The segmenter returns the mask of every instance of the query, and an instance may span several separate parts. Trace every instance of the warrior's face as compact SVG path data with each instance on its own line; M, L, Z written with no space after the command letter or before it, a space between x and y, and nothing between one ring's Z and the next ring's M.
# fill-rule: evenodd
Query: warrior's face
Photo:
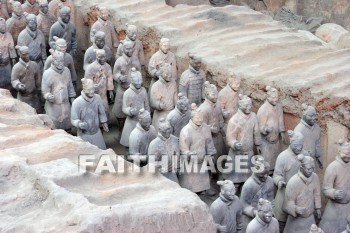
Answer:
M236 192L235 187L233 184L224 184L221 188L221 194L228 200L232 201L234 198Z
M39 10L40 8L40 10L43 14L47 14L48 12L48 4L41 4Z
M124 54L128 57L131 57L134 51L134 49L132 45L130 44L126 44L123 46L123 50Z
M63 70L65 66L64 65L64 59L63 55L61 56L57 56L54 58L52 63L55 68L59 70Z
M57 45L56 43L56 50L60 52L65 53L67 49L67 45L62 45L64 44L60 45Z
M193 117L192 115L192 121L195 125L200 126L201 126L203 122L203 118L201 114L200 113L196 113L196 115L195 113Z
M291 141L290 146L291 149L295 155L298 155L302 152L303 148L303 140L293 140L295 141Z
M340 154L341 159L346 163L349 163L350 161L350 147L348 144L347 146L343 146L341 149Z
M273 106L276 106L278 102L279 99L277 95L273 96L268 96L267 98L268 102Z
M24 51L20 53L20 57L23 61L27 63L28 62L30 61L29 55L29 51Z
M92 98L94 95L94 85L86 85L88 86L84 87L84 90L83 90L86 96L90 98Z
M240 87L240 81L239 79L231 78L229 82L230 87L235 91L238 91Z
M144 117L140 119L139 122L142 128L147 131L150 129L150 124L151 126L152 121L150 117Z
M303 119L308 125L312 126L316 123L317 115L315 111L311 110L307 112L303 115Z
M128 38L132 41L135 41L137 37L137 31L133 29L129 29L127 30L127 34Z
M239 108L244 114L249 115L251 112L252 107L252 103L249 101L243 101L245 102L240 102L239 104Z
M187 112L189 108L189 102L187 98L185 100L181 100L180 102L180 99L177 103L177 107L179 111L183 114Z
M269 174L267 173L269 173L268 169L264 169L264 171L255 173L256 177L261 181L259 182L265 183L267 179Z
M62 21L66 24L68 24L70 21L70 12L64 12L60 14L60 17Z
M109 18L109 11L106 9L101 9L99 15L102 20L107 21Z
M258 210L258 214L259 218L265 222L266 223L270 223L272 219L273 214L272 212L272 208L263 208L262 210Z
M32 6L36 1L37 0L27 0Z
M213 103L216 103L217 101L218 95L218 91L216 89L212 88L208 91L207 95L207 99Z
M304 176L308 178L311 177L312 173L314 172L315 166L313 162L307 162L309 163L302 164L300 168L300 170Z
M1 21L0 24L0 33L5 33L6 31L6 25L5 21Z
M171 127L169 123L170 122L165 122L167 123L163 123L163 125L159 127L159 131L163 137L168 139L171 135Z
M199 71L201 67L201 65L202 63L200 58L194 58L190 60L190 65L197 71Z
M97 54L96 57L97 62L101 65L104 65L106 62L106 55L102 53L101 54Z
M161 42L160 45L160 50L165 54L167 54L168 53L170 49L170 45L169 41L163 41L165 42Z
M32 31L33 31L33 32L37 30L37 22L35 18L33 19L32 19L29 21L27 23L28 28Z
M20 3L16 1L17 2L15 2L12 4L13 8L13 12L18 16L19 16L23 15L23 11Z
M103 49L105 45L105 38L103 37L97 37L95 38L95 42L96 46L100 49Z
M139 76L139 75L136 75L132 76L132 82L133 86L137 89L140 89L142 87L142 83L143 83L142 77Z

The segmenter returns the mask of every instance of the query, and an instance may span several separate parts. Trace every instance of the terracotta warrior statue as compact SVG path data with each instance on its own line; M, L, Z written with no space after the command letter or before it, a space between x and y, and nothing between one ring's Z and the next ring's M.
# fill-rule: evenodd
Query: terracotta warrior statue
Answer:
M17 44L16 48L19 52L20 58L18 63L14 65L11 76L11 80L13 88L17 90L17 99L18 99L28 104L34 108L38 113L42 113L42 107L39 96L41 93L41 73L38 65L34 62L29 59L30 55L29 54L29 50L27 46L18 46Z
M157 137L157 133L154 127L151 125L152 121L150 113L146 110L142 108L139 112L138 115L138 122L135 127L132 131L129 137L129 159L134 160L136 156L140 161L142 165L146 164L147 162L147 156L150 142L156 138Z
M203 163L205 167L208 161L210 161L212 156L216 154L216 151L211 134L210 127L203 123L203 117L201 112L197 108L196 104L194 102L191 107L192 110L190 122L181 130L179 139L180 153L180 163L185 163L187 160L190 165L191 169L184 169L184 171L180 171L179 180L180 186L188 189L196 193L200 194L205 191L210 189L210 185L209 172L205 168L204 172L202 169ZM202 170L202 173L198 173L201 171ZM196 172L196 167L198 172Z
M285 132L283 108L280 102L279 104L279 98L277 89L269 86L266 87L267 93L267 98L265 102L259 109L257 113L260 128L260 132L262 137L262 146L261 144L262 151L262 155L269 164L271 165L270 168L271 169L270 174L272 174L275 166L275 162L277 158L281 151L281 140L286 143Z
M125 91L123 99L123 104L122 111L127 117L122 133L120 141L121 145L126 146L124 147L129 147L129 138L130 134L136 126L138 119L138 114L140 109L144 109L148 111L150 110L147 92L145 88L141 86L143 82L141 73L134 68L133 68L130 75L131 81L130 87Z
M110 13L108 9L104 7L98 7L99 12L98 13L98 18L96 22L91 26L91 30L90 32L96 31L101 31L105 33L105 45L110 48L111 52L115 51L116 53L119 43L117 37L116 29L115 28L113 24L109 19L110 17ZM95 35L91 33L90 34L90 40L93 44Z
M218 100L221 106L223 114L225 126L225 130L227 127L227 125L232 116L238 111L238 108L239 94L243 94L243 92L240 87L241 79L239 75L235 74L234 74L228 79L227 84L218 94Z
M320 228L318 228L316 224L312 224L310 229L309 233L324 233L324 231Z
M258 200L257 207L257 212L255 218L248 224L247 228L246 233L279 233L279 227L278 222L273 216L272 205L270 201L262 198Z
M224 181L218 181L217 183L221 188L220 196L212 203L210 207L210 211L216 224L218 233L243 233L243 227L242 216L243 208L241 203L239 199L236 195L236 190L234 184L229 179Z
M48 1L46 0L41 0L39 4L39 13L37 17L37 23L38 27L44 35L45 39L46 46L46 50L49 51L50 46L48 42L49 40L49 36L50 30L52 26L56 21L57 20L55 16L51 14L48 10Z
M150 144L148 150L148 156L155 156L154 161L167 161L167 167L163 167L161 171L162 175L175 182L178 183L177 173L178 169L179 155L180 157L179 143L178 138L171 134L172 132L172 128L169 122L164 118L159 119L159 131L158 135Z
M322 189L323 193L328 199L328 200L322 219L320 223L320 227L327 233L336 233L340 232L346 228L347 223L346 219L350 214L350 142L340 141L338 143L339 147L339 151L337 156L335 160L328 166L325 172L323 185Z
M347 219L347 223L346 230L345 230L341 233L350 233L350 214Z
M70 72L68 68L64 66L64 54L58 51L50 50L53 59L52 64L50 68L44 72L42 80L42 84L41 88L43 97L46 100L45 107L46 114L50 117L54 124L57 129L71 130L71 122L70 120L71 114L71 102L73 102L76 95L70 76Z
M103 101L99 95L95 93L95 85L92 79L82 79L83 90L78 98L74 100L72 104L71 115L71 121L72 125L78 129L77 136L83 140L89 142L94 145L103 150L106 150L106 145L100 129L101 124L105 132L108 132L109 130L107 122L107 117L105 113L105 109L103 105Z
M114 89L112 69L110 65L106 63L106 55L105 50L101 49L98 49L94 51L96 54L96 58L94 62L87 67L84 78L88 79L92 79L94 83L95 87L95 93L100 95L101 99L102 99L106 114L107 118L109 115L109 108L107 94L108 93L110 99L114 99L114 95L113 91Z
M320 184L319 179L316 173L314 173L315 166L314 159L310 156L305 156L301 154L298 155L298 159L301 163L298 173L293 176L288 182L286 187L285 198L283 206L284 211L288 214L287 222L283 233L309 233L310 225L315 224L315 220L314 211L317 218L321 220L321 199Z
M74 1L72 0L51 0L53 1L49 1L49 6L48 4L49 12L57 18L59 17L60 13L60 8L63 6L68 7L70 10L70 18L72 22L75 22L75 8Z
M63 53L64 55L64 66L68 68L70 71L72 82L74 86L75 87L76 87L77 77L76 71L75 69L73 57L68 53L66 53L67 44L65 40L57 37L56 36L53 38L55 41L55 50ZM47 59L44 65L44 70L46 70L50 68L52 64L52 55L50 55Z
M67 43L67 47L66 52L71 54L74 57L76 53L77 47L76 33L76 29L74 25L70 20L71 20L70 15L71 11L69 7L64 6L59 10L59 14L58 21L53 24L50 30L49 39L49 44L51 48L55 49L55 43L54 36L65 39ZM49 6L50 8L50 3Z
M218 157L222 155L227 155L227 150L224 137L225 137L224 126L224 120L222 110L220 105L217 101L218 97L218 92L216 87L214 84L210 84L208 80L205 83L205 87L204 91L205 101L198 107L201 112L203 117L203 122L210 126L212 136L217 153L216 154L214 161L216 163Z
M2 18L6 20L10 18L7 6L7 0L1 0L0 3L0 18Z
M1 18L0 19L0 88L4 88L10 90L12 89L11 84L11 71L12 67L16 63L16 59L17 55L14 47L14 43L12 35L7 30L5 19ZM11 64L12 61L12 65Z
M226 178L234 182L237 188L241 188L244 182L250 177L251 173L251 159L254 154L253 150L255 145L257 148L258 153L260 153L261 137L259 129L258 120L256 114L252 112L252 103L251 99L247 96L243 95L239 95L240 98L239 103L239 109L237 113L231 118L227 126L227 130L226 135L227 145L230 147L229 152L229 157L227 163L233 163L233 168L237 167L235 164L236 156L247 156L247 159L241 159L242 162L249 166L240 165L240 169L247 169L247 172L242 171L236 172L236 168L231 173L225 174Z
M320 140L321 134L321 130L319 126L316 122L317 115L316 110L314 107L304 104L302 105L303 111L303 115L301 120L299 124L295 127L294 131L301 132L304 136L305 137L304 144L304 149L310 152L310 156L312 156L317 162L320 169L323 169L322 157L321 138Z
M26 18L27 26L19 35L17 44L20 46L27 46L29 49L29 54L30 60L31 60L37 63L40 69L40 72L43 73L43 70L44 64L47 58L45 37L42 32L37 28L37 24L36 17L34 14L30 14L24 13L26 14Z
M38 15L39 13L39 4L35 1L37 0L26 0L22 5L23 12L25 12L29 14L31 14Z
M252 176L244 183L241 194L240 199L243 205L243 216L244 228L245 230L249 222L255 218L258 213L259 201L260 199L264 199L270 202L274 203L274 186L273 179L269 176L269 172L270 166L268 162L264 161L264 157L259 157L255 162ZM278 222L276 219L276 223L278 227ZM271 207L271 213L272 211L272 205Z
M283 231L288 215L284 212L283 207L285 196L285 188L292 176L298 173L301 164L297 157L299 154L308 155L307 151L303 150L304 136L299 132L294 132L289 129L288 133L290 144L288 148L279 154L276 161L275 168L273 176L274 183L277 188L277 192L275 198L274 214L280 225L280 230Z
M123 48L123 56L119 57L115 63L113 71L114 81L118 83L117 87L115 99L112 111L115 117L117 118L119 127L119 132L123 132L122 131L126 117L122 110L123 98L124 92L129 88L131 80L130 78L131 70L132 68L136 68L137 71L141 71L141 67L140 63L138 59L132 56L134 50L133 43L129 41L125 41Z
M171 71L171 65L168 63L161 63L159 69L160 72L158 81L155 82L150 89L150 105L154 110L153 119L152 124L158 132L158 123L160 118L166 118L170 111L174 109L177 101L177 87L176 82L172 80Z
M86 51L84 55L84 70L87 70L87 67L96 60L96 54L94 50L99 49L101 49L105 51L106 58L106 62L112 67L113 63L113 53L111 49L107 46L105 44L105 33L102 31L93 31L94 37L93 45L89 47Z
M180 132L184 126L185 126L189 123L191 116L191 112L189 108L190 105L188 100L186 96L179 92L177 102L175 107L167 116L167 121L170 123L171 127L171 134L179 138Z
M126 42L130 42L134 48L133 54L133 58L136 60L139 60L141 66L145 65L145 61L144 54L143 46L142 42L138 39L137 38L137 27L134 25L132 25L126 24L127 29L126 32L126 38L119 44L117 52L117 59L122 56L123 56L123 49L124 45Z
M171 68L171 79L175 81L178 79L177 71L177 67L175 55L174 53L170 51L170 42L168 38L162 38L160 41L159 45L159 49L155 54L154 53L150 59L148 67L148 72L152 78L150 85L150 89L154 83L159 79L160 73L160 67L161 63L166 63L170 64Z
M189 53L190 61L189 69L183 72L180 78L179 87L179 92L183 93L188 99L189 99L190 103L195 103L199 106L204 98L204 84L206 80L206 76L204 72L201 68L202 61L200 57L190 54Z
M13 1L15 2L12 2L12 17L7 20L6 23L7 28L8 32L12 35L14 41L14 45L17 45L18 35L19 37L20 32L26 28L27 22L22 10L21 3L17 1Z

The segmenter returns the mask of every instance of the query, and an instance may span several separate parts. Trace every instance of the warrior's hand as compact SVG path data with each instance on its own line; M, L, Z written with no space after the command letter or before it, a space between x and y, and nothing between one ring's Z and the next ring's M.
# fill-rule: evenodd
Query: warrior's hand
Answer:
M306 212L306 208L305 207L301 207L297 206L295 212L296 210L296 214L299 215L304 215Z
M78 124L78 128L82 130L87 130L88 126L89 125L85 122L81 122Z
M257 152L260 156L261 154L262 150L260 145L258 145L256 146L257 150Z
M75 99L74 97L73 97L72 98L71 96L70 101L72 104Z
M107 123L102 123L103 130L106 132L109 132L109 128Z
M334 196L336 200L342 200L345 196L345 192L342 190L336 190Z
M55 99L54 95L50 94L49 96L48 94L47 100L52 103L54 103Z
M262 133L263 135L267 135L272 132L272 128L266 125L267 126L264 126L262 131L264 131Z
M223 111L223 116L225 119L229 118L230 114L228 111Z
M16 59L12 59L12 65L14 66L16 63Z
M26 85L24 84L19 84L18 88L21 93L24 93L26 90Z
M130 115L133 116L137 115L138 112L136 108L131 108L130 111Z
M224 225L218 225L217 229L219 233L227 233L227 227Z
M160 73L160 71L158 69L155 73L154 77L155 79L159 79Z
M114 98L114 95L113 91L109 91L108 94L109 92L109 97L113 102Z
M72 52L72 56L75 57L77 53L77 49L73 49Z
M243 146L243 144L239 142L237 142L234 144L234 148L233 149L237 150L241 150Z
M282 189L281 188L286 186L286 182L282 181L279 181L278 184L278 189Z
M322 218L322 214L320 209L316 209L316 214L318 219L320 220Z
M316 160L320 169L323 169L323 164L319 157L316 157Z
M165 109L166 105L163 101L160 101L159 106L160 111L161 110Z
M211 126L210 128L212 133L216 134L217 133L219 132L219 128L215 126Z

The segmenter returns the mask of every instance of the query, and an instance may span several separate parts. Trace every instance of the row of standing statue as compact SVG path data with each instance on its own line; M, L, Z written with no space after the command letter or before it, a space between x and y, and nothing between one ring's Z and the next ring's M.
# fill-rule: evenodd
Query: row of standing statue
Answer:
M320 142L321 129L316 122L316 110L311 106L303 105L302 119L293 131L288 132L290 146L282 152L282 143L288 141L283 119L283 111L276 88L266 87L267 98L256 114L252 110L252 100L241 92L239 75L232 75L219 93L216 86L206 81L206 73L201 69L202 59L190 53L190 67L178 78L175 55L170 50L170 41L166 38L160 39L159 50L149 59L148 72L152 79L148 93L144 87L141 70L145 63L142 42L137 38L137 26L127 25L126 39L118 43L114 26L109 19L109 11L105 8L99 8L99 19L92 25L90 35L93 45L85 51L83 68L86 72L82 80L83 92L75 100L77 76L74 63L77 46L75 25L71 22L71 6L64 6L65 1L58 3L54 14L49 12L50 5L44 0L38 4L38 12L23 13L25 7L18 2L12 2L11 18L0 18L0 48L1 52L0 69L0 87L16 91L18 99L29 104L39 113L47 112L57 129L69 130L73 126L78 129L78 136L102 149L106 147L100 127L105 131L109 130L108 122L112 116L117 119L121 134L120 143L129 149L129 160L140 159L142 165L147 165L149 155L155 155L158 160L163 156L177 156L197 163L191 165L200 167L210 160L217 166L231 164L235 169L236 157L243 155L247 156L247 168L256 167L254 173L250 168L247 173L233 171L228 173L218 174L207 172L200 174L189 171L175 173L170 169L161 172L165 177L198 194L205 192L210 194L211 180L226 179L217 182L221 189L219 198L211 205L210 209L219 232L268 232L303 233L322 231L313 224L317 222L326 233L350 232L346 219L350 214L350 146L348 142L340 142L337 158L326 169L322 190L328 201L325 212L321 215L321 186L315 170L315 160L322 170L322 154ZM251 159L256 152L262 156L253 163ZM115 100L110 112L108 99ZM52 56L46 57L48 49ZM219 158L227 154L224 160ZM27 0L32 5L37 3Z

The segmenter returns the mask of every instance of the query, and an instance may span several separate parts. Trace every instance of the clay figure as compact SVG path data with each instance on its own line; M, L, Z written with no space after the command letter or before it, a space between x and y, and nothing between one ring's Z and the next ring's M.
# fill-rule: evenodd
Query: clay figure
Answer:
M23 12L25 12L29 14L31 14L38 15L39 13L39 4L35 1L37 0L26 0L22 5Z
M94 145L103 150L106 150L106 145L100 129L101 123L105 132L108 132L109 130L107 122L107 118L103 104L103 101L99 95L95 93L95 85L92 79L82 79L83 90L78 98L74 100L72 104L71 115L71 121L72 125L78 129L77 136L83 140L89 142Z
M36 62L30 61L29 50L27 46L17 46L16 47L19 52L20 58L18 63L14 65L11 76L11 80L13 88L17 90L17 99L18 99L28 104L34 108L38 113L42 113L42 106L40 102L40 98L39 97L41 93L41 75L39 67Z
M143 108L149 112L150 108L149 105L148 96L146 90L142 85L142 77L141 73L134 68L132 68L130 76L131 81L130 87L125 91L123 98L123 105L122 109L123 113L127 116L124 128L123 129L120 141L121 145L126 146L124 147L129 147L129 138L130 134L136 126L138 120L138 116L139 110Z
M281 151L281 141L286 142L284 121L283 110L282 104L278 102L279 98L277 89L269 86L266 87L267 93L267 98L265 102L259 109L257 113L260 128L260 132L262 137L262 143L261 147L262 151L262 155L269 164L271 169L270 174L272 174L275 166L275 162L277 158Z
M190 168L180 171L179 178L179 182L181 187L186 188L196 193L202 193L202 192L210 189L210 184L209 173L207 169L202 169L203 164L205 165L210 160L212 156L216 154L216 150L212 138L210 129L209 125L203 124L203 118L202 113L198 110L197 105L193 103L191 107L192 110L191 115L191 119L187 125L181 130L179 139L180 153L180 164L189 161L190 163Z
M52 1L49 1L48 9L49 7L49 12L57 18L59 17L60 12L60 8L63 6L68 7L70 10L70 16L71 22L75 22L75 8L74 1L72 0L51 0Z
M241 159L241 161L246 162L248 166L241 165L240 168L243 169L248 169L246 172L242 171L236 172L236 168L231 173L224 174L228 180L229 179L235 183L236 187L241 187L243 182L244 182L250 177L251 173L251 158L254 154L253 150L255 145L257 148L258 153L260 153L261 137L259 129L258 120L256 114L251 111L252 107L252 103L251 99L247 96L243 95L239 95L240 98L239 103L239 109L237 113L231 118L227 126L227 130L226 135L227 144L230 148L228 153L230 158L227 163L233 162L233 168L236 167L235 162L235 157L241 155L247 156L247 159Z
M0 19L0 88L4 88L10 90L12 89L11 84L11 70L12 66L16 63L16 59L17 55L14 47L14 43L12 35L7 31L6 22L5 24L5 19L1 18ZM11 64L12 61L12 65Z
M307 104L302 104L303 111L303 115L301 120L299 124L295 127L294 131L300 132L303 134L305 138L304 143L304 149L310 152L310 156L312 156L317 162L320 169L323 169L322 157L321 138L320 140L321 134L321 130L319 126L316 122L317 115L316 110L314 107L306 105Z
M104 7L98 7L99 12L98 13L98 18L96 22L91 26L91 32L96 31L103 31L105 34L105 43L107 47L109 47L112 52L115 51L116 53L119 43L117 37L116 29L115 28L113 24L109 19L110 15L110 13L108 9ZM93 44L94 42L94 34L90 34L90 40Z
M113 53L111 49L107 46L105 44L105 38L106 34L102 31L95 31L94 33L93 31L94 37L93 45L89 47L86 51L84 55L84 65L83 67L86 72L88 66L96 60L96 54L94 50L98 49L102 49L105 51L106 61L112 68L113 62Z
M202 61L200 57L190 54L189 53L190 61L189 69L183 72L180 78L179 87L179 92L183 93L188 99L189 99L190 103L195 103L199 106L204 98L204 84L206 80L206 76L204 72L201 68Z
M283 206L284 211L288 214L288 216L285 228L283 232L286 233L309 233L310 226L315 223L315 218L314 213L315 211L317 219L321 219L321 199L320 184L319 179L316 173L314 173L315 166L314 159L310 156L305 156L301 154L298 155L298 159L301 163L298 173L293 176L288 182L286 187L285 198Z
M158 81L155 82L152 86L150 90L150 105L154 110L153 119L152 124L158 132L158 123L160 118L166 118L170 111L174 109L177 101L177 87L175 81L172 80L171 71L171 65L168 63L161 63L159 70L160 72Z
M279 154L276 161L275 168L273 176L274 183L277 188L277 192L275 198L274 214L280 225L280 230L283 231L288 216L283 210L283 205L285 197L285 188L292 176L294 176L299 170L301 162L297 158L298 154L309 155L303 148L304 140L304 136L299 132L294 132L289 129L288 133L290 144L288 148Z
M243 233L243 229L242 216L243 208L241 203L239 199L236 195L236 190L234 184L229 179L224 181L218 181L217 183L221 188L220 196L212 203L210 207L210 211L216 224L218 233Z
M261 199L258 200L257 207L257 213L255 218L248 224L247 228L246 233L279 233L279 227L277 219L276 220L273 216L272 205L271 201L265 200L261 198Z
M328 201L321 221L320 226L325 232L330 233L336 233L340 232L346 228L347 223L346 219L350 214L350 143L342 140L338 142L339 148L338 154L336 158L327 168L325 172L323 185L322 188L323 193L328 199Z
M97 93L101 97L106 112L106 116L109 116L109 108L107 94L108 93L110 99L114 99L114 95L113 91L114 89L112 69L110 65L106 63L106 55L105 50L101 49L98 49L94 51L96 54L96 60L91 64L87 67L85 74L85 78L94 80L95 90L96 95Z
M48 42L49 40L49 38L50 30L52 26L56 21L57 20L55 16L51 14L48 10L48 1L46 0L41 0L39 4L39 13L37 17L37 23L38 27L44 35L45 39L46 46L46 50L49 51L50 46Z
M138 71L141 71L141 66L137 58L132 57L134 50L133 43L128 41L124 43L123 50L123 56L119 57L115 63L113 71L113 75L114 81L118 83L117 87L115 99L112 111L115 117L117 118L119 126L119 131L121 132L123 128L124 123L126 116L122 111L123 97L124 93L129 87L131 79L130 80L131 69L134 68Z
M218 100L220 103L222 109L224 120L225 126L225 130L227 127L227 125L232 116L238 111L238 108L239 94L243 94L243 92L240 87L241 79L239 75L235 74L233 74L229 79L226 86L219 92L218 96Z
M248 178L248 179L243 185L241 194L240 199L243 205L243 214L244 230L250 221L258 214L259 200L264 199L270 202L271 213L272 209L271 203L274 203L274 184L273 179L269 176L269 172L270 166L268 162L264 161L264 157L259 157L255 162L252 176ZM279 222L276 219L277 227ZM261 219L256 219L259 223Z
M132 25L126 24L127 29L126 32L126 38L122 41L120 43L118 47L117 54L117 59L122 56L123 56L123 49L124 45L126 42L131 43L134 49L133 54L133 56L132 54L134 60L138 60L142 66L145 65L145 61L144 54L143 46L142 42L138 39L137 38L137 27L134 25Z
M10 18L7 7L7 0L1 0L0 3L0 18L2 18L6 20Z
M221 106L219 102L217 102L218 98L218 92L216 86L206 81L205 84L204 94L205 96L205 101L198 107L201 112L203 117L203 122L205 123L210 127L212 136L217 153L214 159L215 164L218 157L222 155L227 155L227 150L224 137L225 137L224 124L224 120Z
M159 119L159 131L158 135L150 144L148 150L148 156L155 156L155 161L167 161L167 167L162 167L161 172L162 175L175 182L178 183L177 173L178 169L178 163L180 154L178 138L171 134L172 132L172 128L169 122L164 118Z
M69 7L64 6L59 10L59 14L58 21L54 23L50 29L49 40L49 44L51 48L55 49L55 43L54 36L65 39L67 43L67 47L66 52L69 53L74 57L76 53L77 46L76 33L76 29L74 25L70 20L70 13L71 11Z
M55 50L63 53L64 55L64 66L68 68L70 70L72 82L74 86L75 87L76 87L77 77L76 71L75 69L73 57L68 53L66 53L67 44L65 40L57 37L56 36L53 38L55 41ZM50 68L52 64L52 55L50 55L47 59L44 65L44 70L46 70Z
M188 100L186 96L181 93L178 94L178 99L175 107L167 116L167 122L168 120L171 126L172 135L179 137L180 133L180 132L185 125L187 125L190 120L191 116L190 105Z
M14 45L17 45L17 42L19 34L26 28L27 22L22 10L21 3L17 1L13 1L15 2L12 2L12 16L6 22L7 29L10 34L12 35L14 41Z
M350 233L350 214L347 219L347 223L346 230L345 230L341 233Z
M40 72L43 73L43 67L45 62L47 58L46 47L45 38L42 32L37 28L37 24L36 17L34 14L26 14L26 17L27 27L19 34L18 39L18 43L16 43L20 46L27 46L29 49L29 54L30 60L31 60L37 63L40 69Z
M49 69L44 72L42 79L42 84L41 88L43 97L46 101L45 104L45 108L46 114L50 117L54 124L57 129L70 130L71 126L71 106L70 102L73 102L76 95L70 76L70 72L68 68L64 66L64 55L62 52L50 50L53 60L52 65Z
M174 53L170 51L170 40L167 38L162 38L160 41L159 45L159 49L155 54L154 53L150 59L148 66L148 72L152 78L150 85L150 90L152 86L159 78L160 74L160 66L162 63L166 63L170 64L171 68L171 79L175 81L178 79L177 71L177 67L175 55Z
M320 228L318 228L316 224L312 224L310 229L309 233L324 233L324 231Z

